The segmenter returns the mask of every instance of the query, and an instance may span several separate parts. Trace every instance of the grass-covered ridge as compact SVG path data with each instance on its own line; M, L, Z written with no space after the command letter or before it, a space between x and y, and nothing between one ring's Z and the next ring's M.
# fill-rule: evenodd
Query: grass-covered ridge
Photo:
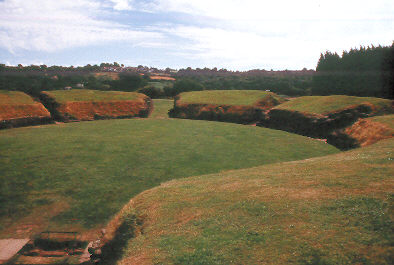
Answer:
M364 104L373 105L373 112L392 112L392 100L370 97L358 97L352 96L334 95L332 96L307 96L296 98L281 104L275 107L275 109L279 109L292 111L296 111L305 113L318 114L325 114L345 109L352 106L357 105Z
M258 102L269 96L274 97L280 100L280 98L275 94L271 92L262 91L254 90L209 90L205 91L183 92L179 96L181 102L187 104L204 104L225 105L229 105L236 106L240 105L245 106L250 106L254 105Z
M46 126L0 131L0 192L1 228L4 229L13 224L17 225L21 217L31 213L35 219L31 222L46 226L51 214L58 215L52 221L52 225L68 223L74 228L79 224L89 227L104 223L132 197L143 191L175 178L218 172L223 170L245 168L263 164L302 159L339 152L335 148L313 139L278 131L249 126L213 122L163 119L161 120L141 119L139 120L109 120ZM57 209L53 214L47 209Z
M248 169L225 172L170 181L158 187L145 192L132 199L119 215L131 231L121 259L117 264L380 264L390 264L392 260L393 228L393 195L394 183L392 177L394 170L393 158L394 141L389 139L368 147L329 156L262 166ZM115 226L118 220L109 225L109 230Z
M10 91L0 90L0 105L11 105L30 104L37 104L31 97L26 94L22 92L16 91Z
M44 93L52 97L59 103L75 102L86 101L96 102L107 101L113 101L134 100L139 98L139 93L132 92L110 91L105 91L82 89L75 89L71 90L67 90L45 91Z

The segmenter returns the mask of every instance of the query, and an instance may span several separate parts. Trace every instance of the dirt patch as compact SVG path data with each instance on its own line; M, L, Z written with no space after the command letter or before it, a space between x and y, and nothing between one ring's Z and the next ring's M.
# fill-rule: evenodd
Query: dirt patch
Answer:
M124 118L143 117L148 117L154 107L150 98L142 94L135 100L100 101L99 102L93 101L87 101L60 103L56 102L56 100L47 94L41 93L41 99L45 105L51 112L54 119L60 121L66 122L75 121L86 121L102 119Z

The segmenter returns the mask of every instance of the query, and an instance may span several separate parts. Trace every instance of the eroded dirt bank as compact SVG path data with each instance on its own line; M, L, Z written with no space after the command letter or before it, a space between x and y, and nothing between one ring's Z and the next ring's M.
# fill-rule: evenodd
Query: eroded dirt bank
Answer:
M26 104L4 105L0 105L0 129L34 125L50 123L52 121L50 112L39 102L32 104Z
M54 119L65 122L74 121L85 121L101 119L123 118L142 117L148 117L153 108L153 104L150 98L141 94L137 99L133 100L102 101L84 101L74 102L58 103L55 99L44 93L41 94L41 99L45 105L51 112Z

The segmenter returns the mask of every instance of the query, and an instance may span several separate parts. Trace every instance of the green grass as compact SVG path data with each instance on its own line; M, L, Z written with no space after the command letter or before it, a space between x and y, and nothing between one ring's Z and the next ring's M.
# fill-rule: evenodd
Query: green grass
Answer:
M392 247L394 242L393 230L394 226L393 204L394 140L389 139L368 147L332 155L299 161L272 164L258 167L173 180L137 196L121 211L121 216L141 216L143 233L130 238L124 249L123 259L117 264L131 264L141 259L147 264L391 264L393 257Z
M277 96L273 93L264 91L252 90L210 90L205 91L199 91L180 93L180 101L183 103L199 103L204 104L227 105L254 105L258 101L270 95Z
M168 118L168 114L169 110L173 107L174 103L174 101L173 100L163 99L153 99L153 103L154 109L150 116L150 118L161 119Z
M369 120L375 122L381 123L391 128L392 129L394 129L394 115L385 115L381 116L378 116L367 118Z
M133 92L108 91L91 90L82 89L75 89L71 90L66 90L46 91L45 93L49 95L54 98L58 103L62 103L80 101L106 101L129 100L133 100L137 99L140 94Z
M22 92L14 91L8 91L0 90L0 105L9 105L28 104L33 104L37 103L28 95Z
M378 111L382 109L391 109L391 100L378 98L368 97L360 97L337 95L331 96L307 96L296 98L279 105L274 108L279 109L283 109L287 110L303 112L317 114L324 114L335 111L340 110L353 105L358 105L364 103L368 103L372 104L376 107Z
M134 120L108 120L24 128L0 131L0 201L1 211L0 224L5 228L25 215L45 209L45 205L63 202L69 206L52 220L53 224L69 223L75 226L82 225L88 228L99 224L103 224L131 198L141 192L174 178L218 172L222 170L245 168L270 163L315 157L338 152L334 147L309 138L278 131L256 127L213 122L165 119L138 119Z

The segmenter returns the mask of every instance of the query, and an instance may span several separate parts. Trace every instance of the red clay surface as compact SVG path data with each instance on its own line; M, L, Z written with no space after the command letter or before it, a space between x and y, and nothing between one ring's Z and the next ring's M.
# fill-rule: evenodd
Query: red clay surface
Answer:
M110 118L123 117L134 117L139 116L140 111L148 111L149 107L147 103L142 99L132 101L121 101L99 102L70 102L63 104L62 103L58 109L61 114L68 118L72 120L74 119L83 121L88 120L94 120L97 116Z

